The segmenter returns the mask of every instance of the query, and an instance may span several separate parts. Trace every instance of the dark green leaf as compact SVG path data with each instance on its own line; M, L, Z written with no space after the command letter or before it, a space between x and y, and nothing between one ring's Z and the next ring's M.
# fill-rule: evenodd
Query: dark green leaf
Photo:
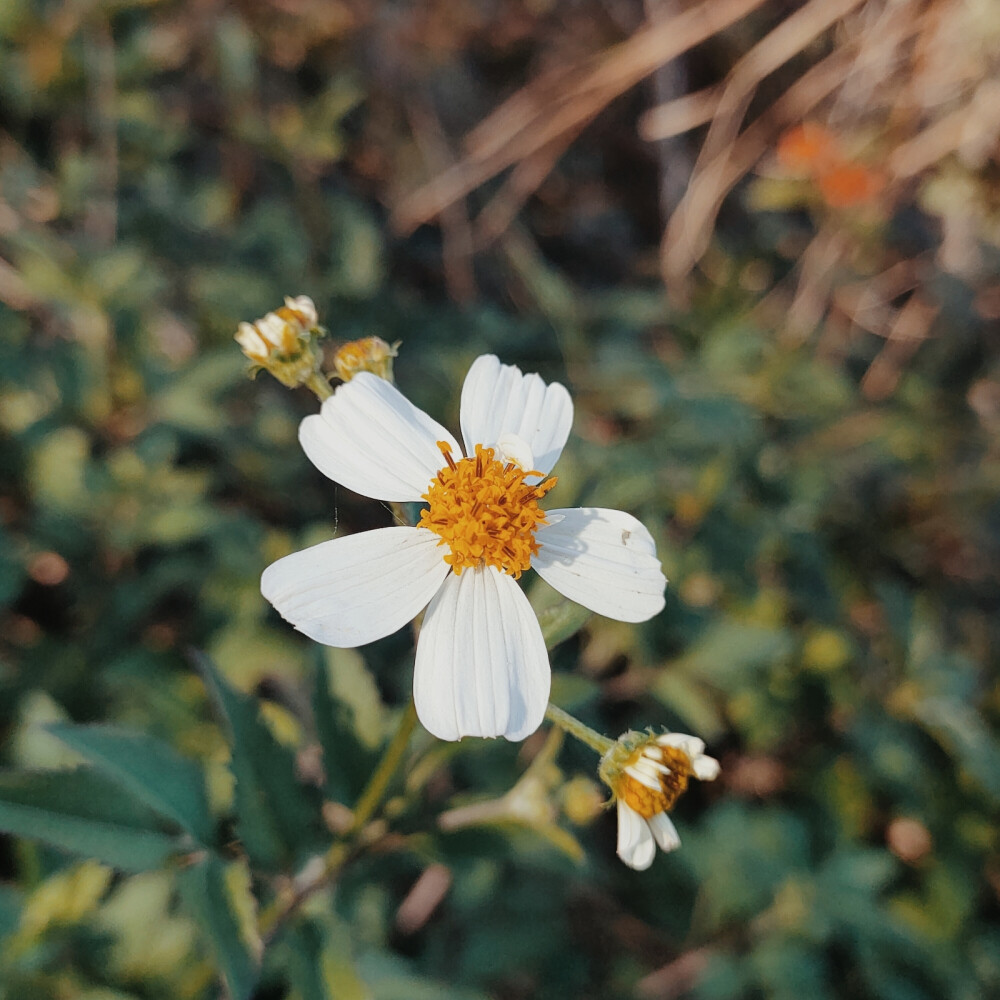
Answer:
M181 756L164 742L145 734L129 732L108 726L86 726L56 723L48 726L48 730L69 746L90 760L98 769L152 809L174 821L204 845L209 845L212 837L212 822L207 801L202 770L196 763Z
M227 728L231 750L231 767L236 780L235 801L239 836L254 864L269 870L293 867L311 848L318 845L319 811L319 791L301 784L297 778L294 757L290 750L278 742L260 718L257 704L253 699L231 687L205 656L198 654L197 663Z
M347 926L336 923L333 917L302 919L289 929L286 938L288 949L288 972L292 983L302 1000L365 1000L372 993L358 977L352 958Z
M250 996L257 981L261 946L255 923L255 903L251 894L249 872L242 862L225 863L214 855L207 858L181 871L177 879L182 899L205 933L218 965L233 1000L245 1000Z
M327 796L348 806L353 806L365 785L375 765L375 755L357 738L354 714L349 707L331 694L326 658L318 651L314 659L313 709L317 734L323 751Z
M46 772L8 772L0 775L0 830L19 836L38 839L79 856L96 858L110 865L130 871L140 871L160 867L172 853L184 849L186 845L180 837L169 832L166 823L155 813L96 770L82 767L71 770Z

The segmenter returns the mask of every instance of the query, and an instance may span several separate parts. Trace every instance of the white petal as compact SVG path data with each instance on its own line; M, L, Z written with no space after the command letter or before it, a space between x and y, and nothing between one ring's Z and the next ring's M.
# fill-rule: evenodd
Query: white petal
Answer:
M681 750L694 762L703 752L705 748L705 742L696 736L680 733L665 733L657 738L656 742L662 745L675 747Z
M669 816L664 811L656 814L648 820L649 827L659 847L665 852L669 852L679 847L681 842L675 827Z
M696 777L703 781L710 781L715 780L720 772L720 766L718 760L709 756L702 755L693 760L693 770Z
M617 803L618 825L617 853L623 862L633 869L642 870L649 868L655 855L655 842L651 831L645 820L620 798Z
M550 667L540 627L527 599L513 579L490 566L449 576L427 610L418 642L414 676L414 697L419 719L430 733L444 740L456 740L467 735L521 740L536 730L543 720L550 687Z
M496 443L496 458L501 461L513 463L525 471L535 470L534 457L528 443L516 435L508 432L500 435Z
M446 463L436 444L439 440L449 444L456 459L462 457L459 445L447 430L406 399L391 383L363 371L341 386L323 403L320 414L307 417L300 424L299 439L308 457L324 475L361 495L387 501L416 501L426 492L433 477Z
M666 582L655 554L655 543L646 528L632 516L620 511L597 508L574 508L546 512L549 523L541 526L534 535L541 549L532 561L532 567L552 586L570 599L597 613L625 622L640 622L649 619L665 607L664 590Z
M661 790L660 782L656 776L649 773L634 766L627 766L624 770L625 773L641 784L655 792L659 793Z
M264 357L269 353L269 348L267 343L260 335L255 327L246 322L241 322L238 327L238 331L235 338L241 347L249 354Z
M284 301L285 307L302 316L307 327L315 327L318 323L318 314L313 301L309 296L301 295L296 297L285 297Z
M440 587L450 568L444 561L437 535L425 529L405 526L373 530L330 540L280 559L263 572L260 590L286 620L314 640L331 646L348 647L360 646L397 631L425 607Z
M533 455L533 468L546 474L555 464L567 440L573 420L573 406L568 391L559 382L546 385L539 375L532 373L525 375L515 366L501 365L495 355L485 355L476 359L466 376L461 397L461 427L468 454L473 454L476 443L493 448L504 433L513 434L526 441Z

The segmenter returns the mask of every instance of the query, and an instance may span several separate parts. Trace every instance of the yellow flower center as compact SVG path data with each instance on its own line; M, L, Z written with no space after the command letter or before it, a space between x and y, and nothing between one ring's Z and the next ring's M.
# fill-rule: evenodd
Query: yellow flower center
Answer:
M636 812L648 819L661 812L669 811L687 788L689 779L693 772L690 758L679 748L655 744L645 746L636 752L626 763L625 767L635 767L643 758L664 765L668 770L655 769L660 789L654 790L631 775L623 767L616 791L617 796ZM649 774L653 771L646 765L641 765L644 773Z
M534 535L538 525L546 523L545 515L537 503L556 483L555 476L535 486L524 483L525 477L542 473L521 469L512 462L505 463L496 459L494 449L476 445L475 455L454 462L448 443L437 442L447 464L440 470L423 497L429 505L422 511L418 526L434 531L451 550L444 558L456 573L484 564L498 568L517 579L530 565L531 557L539 551Z

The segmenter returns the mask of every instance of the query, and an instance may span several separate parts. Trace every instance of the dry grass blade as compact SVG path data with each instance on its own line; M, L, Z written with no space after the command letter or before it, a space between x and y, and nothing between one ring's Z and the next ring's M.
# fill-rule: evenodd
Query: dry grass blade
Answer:
M895 390L904 367L929 334L932 325L940 310L940 306L929 302L917 291L900 310L882 349L872 362L861 382L861 390L868 399L878 401L886 398Z
M579 133L574 131L552 143L519 162L509 175L500 189L480 212L475 221L474 237L476 249L482 249L491 244L507 230L529 197L541 184L555 166L559 158Z
M745 113L760 82L803 50L864 0L811 0L770 32L737 62L724 84L724 90L695 166L695 175L703 167L725 153L737 138Z
M641 138L647 141L658 141L680 135L710 121L716 113L722 93L721 87L713 86L662 104L645 113L639 120L638 129Z
M463 197L490 178L585 125L613 100L665 63L722 30L763 4L766 0L708 0L674 17L645 26L625 41L586 61L558 72L548 74L523 88L480 124L467 138L468 156L402 200L396 207L392 219L395 229L405 233L437 216L446 206Z
M771 146L774 134L782 127L799 120L836 89L850 67L854 52L853 46L843 46L810 69L777 100L766 113L752 123L726 151L711 162L692 179L684 198L668 223L661 247L661 263L665 282L679 295L678 282L683 280L707 248L717 214L727 194Z

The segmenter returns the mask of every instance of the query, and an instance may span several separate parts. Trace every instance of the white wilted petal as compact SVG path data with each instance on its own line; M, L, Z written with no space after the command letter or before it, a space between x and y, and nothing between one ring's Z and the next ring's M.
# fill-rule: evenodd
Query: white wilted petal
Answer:
M631 868L638 870L648 869L652 863L656 848L653 834L644 818L620 799L617 804L618 833L617 844L617 852L622 861Z
M647 821L653 836L658 846L665 852L670 852L680 847L681 841L672 820L666 812L661 812L654 815Z

